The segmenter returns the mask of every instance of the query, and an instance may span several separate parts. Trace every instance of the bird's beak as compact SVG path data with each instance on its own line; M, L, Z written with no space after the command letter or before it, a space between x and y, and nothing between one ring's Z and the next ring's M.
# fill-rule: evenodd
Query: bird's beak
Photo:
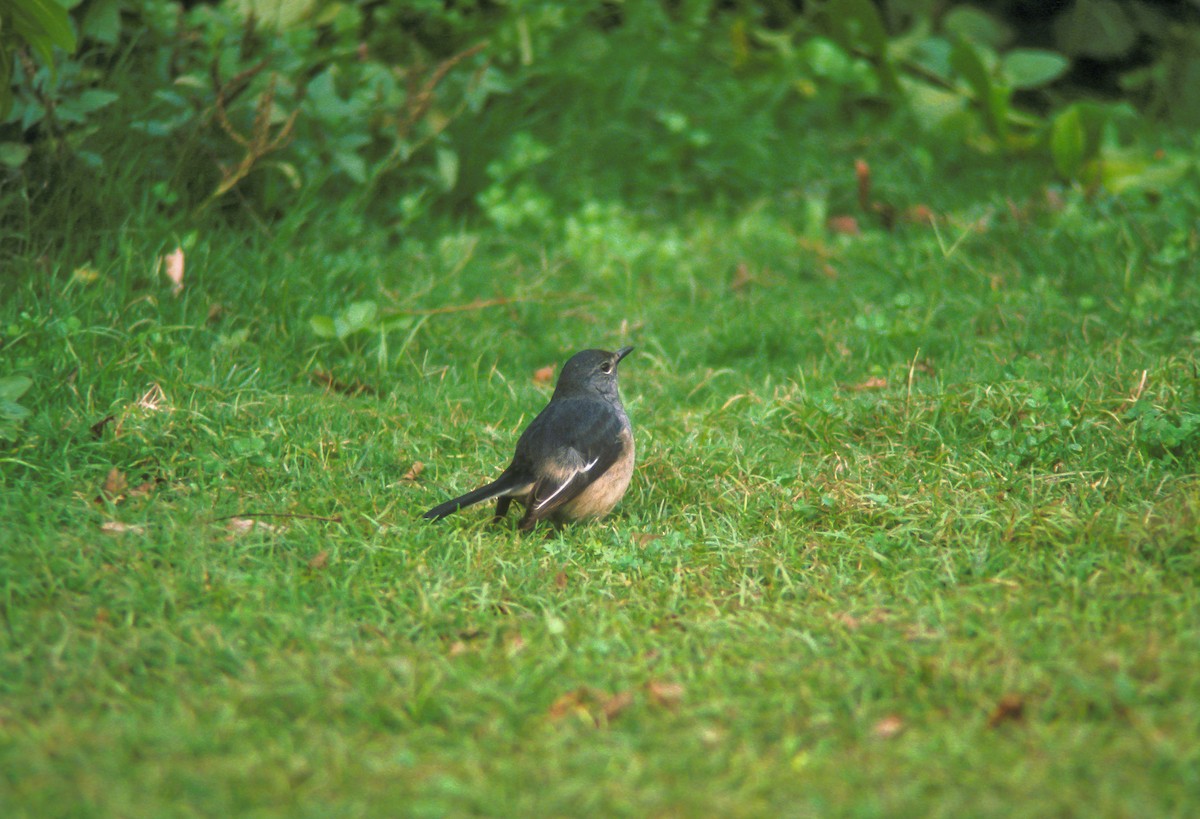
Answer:
M625 357L635 349L631 346L627 346L620 349L616 352L616 362L618 363Z

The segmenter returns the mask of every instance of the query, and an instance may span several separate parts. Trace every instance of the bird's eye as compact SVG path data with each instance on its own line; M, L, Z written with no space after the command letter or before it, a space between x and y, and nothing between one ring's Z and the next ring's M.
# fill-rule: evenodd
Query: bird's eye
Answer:
M611 373L613 368L612 362L604 361L600 366L601 371L606 374Z

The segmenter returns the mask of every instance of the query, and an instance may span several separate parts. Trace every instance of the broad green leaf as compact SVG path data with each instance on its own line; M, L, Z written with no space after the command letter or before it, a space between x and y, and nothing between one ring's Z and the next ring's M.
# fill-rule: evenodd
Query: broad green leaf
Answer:
M263 438L256 436L249 436L247 437L235 438L230 441L230 445L232 450L235 455L244 457L251 456L261 453L266 449L267 443Z
M1106 152L1097 157L1084 171L1089 179L1102 185L1105 190L1117 195L1129 192L1162 191L1176 186L1187 173L1195 168L1195 160L1176 156L1161 160L1155 160L1135 150Z
M1002 56L1001 63L1002 73L1012 87L1020 89L1036 88L1058 79L1069 67L1069 60L1060 54L1048 51L1033 49L1016 49Z
M989 47L995 50L1001 48L1012 39L1012 31L1002 21L973 6L960 5L951 9L942 20L942 29L952 36L964 39L976 44Z
M325 339L332 339L337 337L337 333L334 321L331 317L325 316L312 316L309 321L310 327L316 336Z
M0 165L11 168L20 167L26 160L31 152L31 146L23 143L13 142L0 142Z
M1064 52L1073 56L1085 56L1100 59L1110 59L1126 55L1135 47L1138 37L1138 30L1119 3L1114 0L1075 0L1065 11L1056 18L1054 25L1057 43Z
M888 44L888 36L877 8L870 0L834 0L830 4L829 13L832 20L845 39L842 46L857 47L864 46L874 54L881 55L886 52Z
M1007 138L1010 89L994 83L979 48L963 38L958 38L954 44L950 57L951 65L967 82L976 95L976 102L982 107L989 133L1002 140Z
M978 49L968 41L959 37L954 43L950 56L951 67L961 76L965 79L979 100L986 101L990 96L992 81L987 68Z
M115 44L119 36L120 24L120 9L122 0L94 0L88 6L80 25L82 36L110 45Z
M29 409L15 402L0 398L0 417L6 421L21 421L28 417L31 413Z
M942 37L930 36L921 41L913 51L912 59L926 71L944 80L948 80L951 74L950 57L952 46L948 40Z
M366 161L359 155L350 151L338 151L333 157L334 165L342 171L354 182L361 184L367 181L368 175Z
M33 382L29 377L23 376L8 376L0 379L0 399L15 402L31 387Z
M459 163L458 154L454 151L447 148L439 148L436 153L437 176L444 191L451 191L458 182Z
M296 27L310 15L318 5L317 0L234 0L231 4L244 19L253 19L267 24L281 31Z
M343 339L355 333L369 328L373 326L378 311L376 303L368 300L351 304L333 320L337 338Z
M962 94L947 91L939 87L922 82L910 80L906 82L906 96L909 106L918 122L940 127L949 119L963 114L966 101Z
M7 4L10 10L13 30L19 39L23 40L48 64L52 64L52 47L56 46L68 52L73 52L77 44L66 9L53 0L11 0Z
M1079 106L1070 106L1055 117L1051 125L1050 146L1055 167L1059 174L1068 179L1077 178L1084 162L1086 147L1086 137Z

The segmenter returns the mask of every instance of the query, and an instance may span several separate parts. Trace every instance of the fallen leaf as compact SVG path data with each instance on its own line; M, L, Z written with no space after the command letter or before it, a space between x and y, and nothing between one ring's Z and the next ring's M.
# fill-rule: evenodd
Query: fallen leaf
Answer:
M163 258L165 265L165 274L172 284L172 295L178 296L183 288L183 284L185 264L184 250L178 246L174 251Z
M859 235L861 231L856 218L848 215L831 216L826 224L829 231L835 234L846 235Z
M601 704L603 717L605 721L612 721L634 701L634 694L630 691L623 691L615 694L603 700Z
M413 482L419 477L424 470L425 467L423 462L415 461L406 473L402 476L401 480L407 482Z
M149 480L138 485L129 490L127 494L129 498L144 496L156 489L158 485L158 481L154 480Z
M101 494L103 498L116 503L120 496L124 493L128 486L127 480L124 474L117 467L113 467L109 471L101 489Z
M649 533L635 533L632 538L635 545L643 549L651 543L663 537L662 535Z
M265 531L269 533L277 533L282 531L282 527L272 525L258 520L247 518L232 518L228 521L226 529L234 536L245 533L257 528Z
M533 374L533 381L537 384L545 384L551 382L555 374L556 366L552 364L535 370Z
M110 521L101 524L100 530L106 534L117 535L129 533L134 534L143 534L145 530L143 526L121 523L123 522Z
M878 376L873 376L860 383L852 385L847 385L846 388L855 392L868 390L881 389L885 389L888 385L886 379Z
M568 576L566 570L561 570L555 574L554 584L556 588L561 591L566 589L568 585Z
M329 557L329 550L322 550L307 561L308 570L317 571L327 568Z
M1020 722L1024 716L1024 701L1022 696L1018 694L1006 694L1000 699L990 715L987 722L988 728L994 728L1005 722Z
M930 225L934 223L935 219L935 214L927 205L919 204L908 207L905 211L903 216L905 221L916 224Z
M873 732L875 736L881 739L891 739L903 732L906 726L902 718L897 715L888 715L878 721L873 727Z
M553 720L559 720L571 714L588 713L583 705L584 700L589 695L586 689L580 688L561 695L553 702L547 712L547 716Z
M460 640L457 640L451 644L447 654L452 657L458 656L469 651L466 643Z
M656 704L660 706L673 709L679 705L685 693L685 687L679 683L650 680L646 685L647 692L651 700Z
M918 623L907 626L903 632L905 639L911 642L919 642L939 639L942 636L940 632Z
M574 716L587 721L596 727L600 727L613 720L634 702L634 695L630 690L610 695L587 687L582 687L566 693L557 698L547 711L547 716L552 720L560 720L569 716Z
M730 289L735 292L740 292L755 281L755 277L750 273L749 265L745 262L740 262L735 269L733 277L730 283Z
M842 623L849 631L857 631L861 626L861 621L856 617L848 613L839 613L835 615L835 619Z
M869 165L864 159L857 159L855 162L855 174L856 178L858 202L861 209L865 212L870 212L871 208L871 173Z

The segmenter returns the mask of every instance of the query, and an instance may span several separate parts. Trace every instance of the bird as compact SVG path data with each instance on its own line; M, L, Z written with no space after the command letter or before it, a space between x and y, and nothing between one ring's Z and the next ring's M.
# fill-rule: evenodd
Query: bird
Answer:
M564 365L549 403L533 420L518 439L512 461L499 477L483 486L425 511L423 518L436 521L474 504L496 499L494 522L504 520L514 499L525 507L517 526L526 531L542 520L560 523L607 515L625 494L634 471L635 449L631 424L618 394L617 365L635 348L627 346L613 352L593 348L576 353Z

